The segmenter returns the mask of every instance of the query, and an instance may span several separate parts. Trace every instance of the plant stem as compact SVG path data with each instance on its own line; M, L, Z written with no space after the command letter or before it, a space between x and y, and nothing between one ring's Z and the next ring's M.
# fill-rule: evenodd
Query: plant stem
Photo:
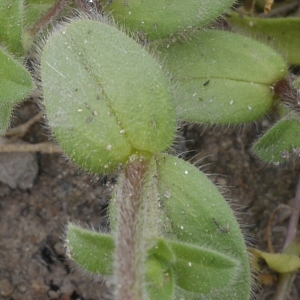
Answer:
M59 0L56 4L52 6L48 12L42 16L40 20L30 29L32 36L36 36L39 32L49 24L51 20L59 15L64 9L67 5L71 3L71 0Z
M129 162L126 168L123 180L116 194L117 218L116 243L115 274L115 300L143 300L147 299L146 287L144 278L145 274L146 247L145 246L145 229L147 222L147 197L144 197L146 181L145 180L148 169L148 164L143 158L135 158L133 161Z
M297 229L299 221L299 217L300 211L299 212L300 206L300 172L298 175L298 182L297 184L295 197L293 201L292 207L294 208L291 213L291 215L288 227L286 238L284 243L283 250L295 239L297 233Z
M294 209L292 211L287 232L286 238L284 243L283 250L285 250L290 243L293 242L296 236L298 223L299 222L300 196L300 174L299 174L295 197L292 205ZM288 298L288 293L289 295L295 276L296 276L296 272L292 272L294 273L281 274L279 280L274 296L274 300L283 300Z

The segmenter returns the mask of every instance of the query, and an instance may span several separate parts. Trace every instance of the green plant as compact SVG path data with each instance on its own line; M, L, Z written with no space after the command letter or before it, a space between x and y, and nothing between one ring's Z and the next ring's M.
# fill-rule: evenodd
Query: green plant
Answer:
M83 169L93 173L107 173L119 168L120 174L110 205L111 234L93 232L69 223L66 235L70 258L90 272L113 277L116 299L240 299L249 299L251 280L247 251L239 226L228 204L218 190L201 171L184 161L165 152L171 147L176 133L177 120L223 125L238 124L254 121L265 115L274 105L276 99L270 87L284 81L288 71L285 61L276 51L261 43L237 34L216 30L200 30L203 26L212 21L232 5L234 1L203 1L148 2L128 1L100 1L105 17L93 11L90 18L83 15L53 30L41 50L40 74L46 115L53 134L67 156ZM22 23L22 1L17 1L10 7L10 1L4 1L0 9L1 14L9 13L16 21L15 37L4 32L0 37L21 61L38 31L35 26L45 27L46 18L39 20L40 4L51 5L52 1L32 1L24 8L29 19L26 26ZM3 71L0 75L3 92L0 111L3 115L2 132L7 128L11 111L16 102L28 96L35 86L28 72L2 48L0 62ZM105 14L110 14L136 38L130 37L120 30ZM145 49L135 39L151 45ZM9 72L18 73L20 80ZM158 58L154 58L149 52L154 52Z

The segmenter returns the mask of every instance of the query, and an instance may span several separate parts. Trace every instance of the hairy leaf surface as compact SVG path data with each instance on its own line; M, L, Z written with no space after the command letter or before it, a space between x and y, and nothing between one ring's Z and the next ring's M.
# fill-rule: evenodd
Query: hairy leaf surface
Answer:
M74 160L80 166L95 173L111 171L127 160L130 155L137 152L156 153L164 150L169 147L173 140L176 127L175 105L169 82L156 61L136 42L114 27L97 21L85 20L77 20L52 35L47 42L42 55L41 67L42 81L46 110L50 125L59 143L68 156Z
M274 99L270 85L287 75L287 66L283 58L271 48L252 39L228 32L214 30L200 32L194 39L187 43L180 43L168 44L161 47L165 63L172 73L174 82L178 83L178 89L176 95L176 100L179 118L191 122L226 124L235 124L253 121L265 115L273 105Z

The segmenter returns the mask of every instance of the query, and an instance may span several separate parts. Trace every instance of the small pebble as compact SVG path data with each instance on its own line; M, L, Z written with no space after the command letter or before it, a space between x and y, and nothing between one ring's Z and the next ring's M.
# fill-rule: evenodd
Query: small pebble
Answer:
M50 290L49 292L48 290L48 295L50 299L55 299L59 298L59 297L61 293L58 289L58 291Z
M64 256L65 256L66 252L66 248L65 247L62 243L59 242L54 245L54 249L57 255Z
M25 282L23 281L22 281L17 284L17 288L19 291L19 292L23 293L27 291L27 287Z
M12 295L13 291L13 287L11 283L6 279L2 279L0 282L0 295L4 297L10 297Z

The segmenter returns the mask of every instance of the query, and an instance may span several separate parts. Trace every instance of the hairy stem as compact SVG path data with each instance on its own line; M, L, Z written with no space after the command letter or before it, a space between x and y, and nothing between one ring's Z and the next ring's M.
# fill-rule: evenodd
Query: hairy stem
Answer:
M115 300L143 300L147 299L146 287L144 278L145 274L144 266L146 258L145 235L145 229L147 222L146 204L147 200L144 194L146 184L145 179L148 168L148 164L143 158L136 158L127 165L122 183L117 192L116 198L117 212L116 248L115 269Z
M42 16L40 20L30 29L31 34L34 36L36 35L49 24L51 20L59 15L64 9L67 5L71 3L71 0L59 0L56 4L52 6L48 12Z

